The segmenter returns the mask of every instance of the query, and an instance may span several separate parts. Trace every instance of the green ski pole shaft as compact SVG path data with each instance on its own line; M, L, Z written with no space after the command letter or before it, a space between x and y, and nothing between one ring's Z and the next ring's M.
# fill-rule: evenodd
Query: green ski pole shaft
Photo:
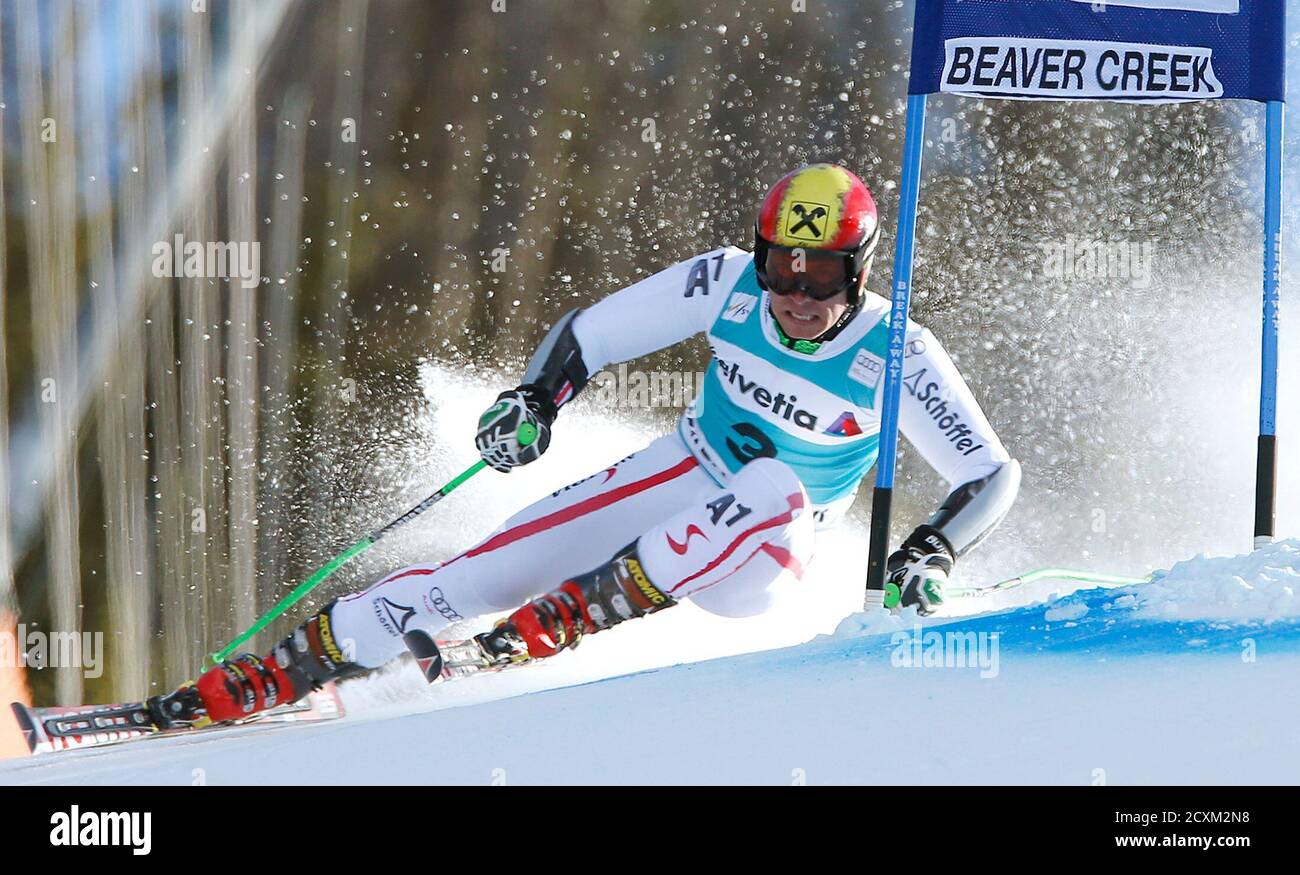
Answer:
M436 504L467 480L486 467L487 462L480 460L401 516L371 533L336 556L316 571L249 628L220 650L209 657L214 665L219 663L281 615L356 555L360 554L394 530L404 525ZM533 441L529 440L525 443L521 440L524 446Z

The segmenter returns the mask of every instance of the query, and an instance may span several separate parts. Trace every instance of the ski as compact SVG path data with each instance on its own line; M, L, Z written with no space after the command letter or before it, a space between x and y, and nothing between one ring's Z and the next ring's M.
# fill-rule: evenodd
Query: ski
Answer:
M340 718L346 713L335 686L332 682L294 703L282 705L246 720L218 724L197 722L191 725L165 726L148 702L62 707L30 707L17 702L11 703L11 708L33 756L77 748L98 747L149 737L160 737L191 733L211 727L236 726L264 723L310 722Z
M105 746L143 738L187 734L212 728L267 723L318 721L342 717L346 713L333 681L297 702L281 705L245 720L217 723L206 720L190 685L170 695L143 702L87 706L32 708L16 702L10 705L33 755L78 748ZM435 640L425 631L410 631L403 638L427 682L446 681L533 664L521 642L498 629L463 640Z
M346 713L333 681L295 703L281 705L246 720L223 723L206 722L191 714L189 720L169 719L173 713L193 711L193 705L185 700L186 687L171 695L144 702L85 706L32 708L16 702L10 704L32 754L44 754L77 748L100 747L145 738L187 734L213 728L254 724L316 721L340 718ZM413 630L403 637L427 681L451 680L522 666L533 662L522 648L514 647L503 653L484 644L490 633L463 640L434 640L427 632Z

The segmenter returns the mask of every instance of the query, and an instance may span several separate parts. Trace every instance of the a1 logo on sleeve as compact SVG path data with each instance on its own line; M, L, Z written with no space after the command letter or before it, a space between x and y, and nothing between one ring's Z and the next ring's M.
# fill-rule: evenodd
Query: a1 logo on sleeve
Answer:
M722 315L723 319L738 323L744 322L754 310L759 297L741 292L734 292L730 298Z
M865 349L859 349L851 366L848 373L850 378L872 389L877 388L884 369L884 360Z

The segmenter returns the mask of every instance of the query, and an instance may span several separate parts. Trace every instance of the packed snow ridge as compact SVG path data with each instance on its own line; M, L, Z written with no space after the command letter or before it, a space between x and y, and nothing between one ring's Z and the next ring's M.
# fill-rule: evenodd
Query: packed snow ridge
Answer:
M1144 619L1268 623L1300 616L1300 539L1287 539L1263 547L1249 554L1212 558L1201 554L1176 564L1167 571L1157 572L1150 584L1137 588L1130 597L1136 599L1137 615Z
M1300 539L1285 539L1245 554L1211 558L1202 553L1152 574L1151 582L1135 587L1123 587L1109 607L1132 610L1131 619L1162 622L1205 622L1266 624L1300 617ZM832 638L845 639L905 631L922 621L911 608L897 616L881 610L853 614L841 621ZM1081 619L1090 609L1086 603L1069 602L1048 604L1043 615L1046 622L1066 622ZM942 622L941 617L927 622Z

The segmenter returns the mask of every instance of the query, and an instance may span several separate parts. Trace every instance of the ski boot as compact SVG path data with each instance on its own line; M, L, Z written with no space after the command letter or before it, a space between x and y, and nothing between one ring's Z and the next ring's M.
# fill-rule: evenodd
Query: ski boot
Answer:
M155 695L146 700L146 704L150 718L157 727L163 729L173 729L187 727L200 728L213 722L208 716L194 682L190 681L180 687L173 693L166 695Z
M652 583L645 573L634 541L597 569L564 582L556 589L525 604L491 630L475 637L487 658L498 665L519 663L554 655L565 649L577 646L583 636L607 629L626 620L644 616L676 604L675 600Z
M197 726L206 723L246 719L281 704L293 703L328 681L352 677L367 670L345 657L333 636L330 617L332 603L302 624L264 657L246 653L225 661L169 696L150 699L150 709L157 720L160 714L172 721L171 725Z

